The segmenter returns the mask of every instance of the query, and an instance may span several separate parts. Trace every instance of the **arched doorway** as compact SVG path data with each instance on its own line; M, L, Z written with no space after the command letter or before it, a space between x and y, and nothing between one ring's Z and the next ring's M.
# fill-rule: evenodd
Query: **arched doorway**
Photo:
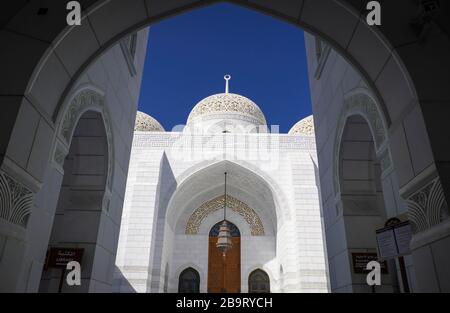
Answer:
M190 267L182 271L179 277L178 292L181 293L199 293L200 287L200 276L198 272L194 269Z
M382 286L373 289L365 283L367 272L362 271L357 268L358 259L373 257L377 256L376 230L384 227L384 223L388 217L386 207L392 205L389 200L385 198L381 159L377 156L376 145L368 121L361 115L355 114L349 116L346 120L342 135L338 157L338 180L340 191L340 202L336 207L336 215L342 217L346 245L349 269L348 284L342 280L342 276L335 273L331 275L335 291L368 292L395 292L398 288L395 264L382 263Z
M240 260L241 256L241 243L240 241L241 237L240 232L236 225L228 221L230 228L232 239L232 247L224 257L222 253L216 246L220 226L222 221L213 226L210 231L209 237L208 254L208 293L239 293L241 284L240 270L241 262Z
M187 264L193 264L200 273L202 278L200 286L201 292L208 292L208 266L210 262L209 255L211 250L219 253L215 245L217 238L212 238L211 249L209 245L211 230L216 223L223 220L224 188L224 172L228 172L227 185L227 221L236 225L240 238L240 249L236 241L232 251L240 253L237 262L241 265L236 267L236 271L240 271L244 278L236 277L238 287L234 287L235 291L247 292L247 284L248 270L264 265L277 257L276 242L278 235L284 236L285 234L276 232L277 223L283 218L276 213L280 199L284 199L284 193L277 188L278 194L272 191L272 183L276 186L273 180L263 171L255 172L249 163L239 164L227 161L201 163L193 167L186 167L185 173L179 176L176 180L181 182L176 188L167 206L166 221L174 230L174 237L162 236L152 241L155 248L152 266L158 268L159 264L169 263L169 268L185 268ZM177 290L178 273L170 272L169 277L169 293ZM210 292L221 292L222 282L216 282L216 291ZM163 273L159 276L153 274L154 279L160 279L162 287ZM150 292L161 292L163 288L154 288ZM222 266L222 256L216 261ZM163 256L163 263L159 260L158 254ZM140 152L146 154L147 149Z
M63 164L64 175L52 228L51 236L47 248L79 249L82 251L81 266L81 285L69 287L71 292L88 292L93 290L95 284L101 281L106 284L106 279L100 277L93 269L97 266L105 266L98 264L102 248L99 243L99 231L103 215L105 190L107 186L108 170L108 143L104 120L101 113L94 111L86 111L80 118L74 131L69 150ZM69 286L60 283L61 276L65 274L62 268L58 268L48 260L43 272L39 288L39 292L65 292Z
M270 279L267 273L260 269L258 269L249 274L248 282L249 288L248 286L249 293L270 293Z

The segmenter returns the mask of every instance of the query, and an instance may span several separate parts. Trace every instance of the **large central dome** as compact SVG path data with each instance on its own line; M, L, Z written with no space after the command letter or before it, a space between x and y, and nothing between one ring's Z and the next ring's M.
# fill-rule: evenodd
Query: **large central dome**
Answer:
M187 122L187 126L193 126L202 128L219 125L228 125L248 127L249 126L266 126L267 124L265 117L263 113L256 103L246 97L236 94L228 92L228 81L232 78L226 74L225 79L227 83L225 93L223 93L212 95L202 100L194 107L189 116Z
M188 125L193 120L199 117L204 117L208 115L225 114L231 113L232 114L238 114L250 117L261 125L266 125L266 120L260 108L251 100L241 95L230 93L223 93L210 96L202 100L194 107L189 116L188 121Z

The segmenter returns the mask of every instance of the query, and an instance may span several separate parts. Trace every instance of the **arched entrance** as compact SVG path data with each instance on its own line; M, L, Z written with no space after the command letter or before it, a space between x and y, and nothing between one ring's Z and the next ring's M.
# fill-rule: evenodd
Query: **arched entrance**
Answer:
M48 248L78 249L82 250L81 267L81 286L71 287L71 292L90 292L95 280L102 280L99 275L94 275L93 267L98 266L100 248L98 240L104 202L105 191L107 187L108 167L108 142L102 114L94 111L86 111L79 119L71 140L69 152L63 162L64 174ZM39 292L54 292L67 290L67 284L59 284L61 276L65 274L63 268L58 268L48 259L41 279Z
M260 269L258 269L250 273L248 280L249 288L248 286L249 293L270 293L270 279L267 273Z
M276 231L278 224L282 218L277 211L279 200L284 199L282 192L274 193L268 179L263 179L264 172L256 172L239 164L227 160L217 162L207 162L194 167L187 167L186 172L176 179L179 183L170 198L166 209L162 201L157 209L165 214L166 224L173 228L166 227L168 235L156 238L152 243L155 247L152 257L152 267L158 268L160 262L169 263L169 268L182 269L194 265L202 278L199 291L207 293L212 288L212 292L221 292L222 286L221 279L211 286L208 278L210 271L210 259L211 251L215 251L218 265L222 266L222 258L215 245L216 239L209 236L215 233L213 225L223 220L224 190L224 172L228 172L227 189L227 220L236 226L237 238L233 238L236 242L230 253L237 253L234 272L239 274L234 280L233 292L247 292L247 279L249 271L263 264L272 267L279 266L271 260L278 259L276 245L277 236L284 237L285 233ZM175 292L178 274L174 272L169 274L169 292ZM152 279L163 282L164 273L158 274L155 269L152 273ZM164 233L159 227L165 224L158 223L156 232ZM161 288L153 288L151 292L162 292ZM159 254L163 258L162 262L159 258Z
M181 293L199 293L200 291L200 275L196 270L191 267L190 267L182 271L178 280L178 292Z
M344 257L348 260L349 271L348 284L344 283L342 276L333 271L331 277L335 291L368 292L398 292L397 272L395 262L382 262L382 286L375 288L375 290L366 284L365 279L367 273L356 268L359 259L371 257L377 257L377 251L376 230L383 228L385 222L391 213L385 208L393 206L392 200L385 196L384 192L386 188L384 181L386 177L382 162L377 151L377 144L374 140L368 121L361 115L355 114L346 118L342 134L339 152L337 156L338 160L338 183L340 194L340 199L336 207L336 216L342 216L342 224L344 228L345 246L347 253ZM331 263L335 263L340 256L330 254ZM388 195L392 190L387 190Z
M241 275L240 271L241 263L241 237L240 232L236 225L228 221L232 238L232 247L225 256L222 255L222 251L216 248L217 238L222 221L212 227L209 234L208 253L208 293L240 293L241 289Z

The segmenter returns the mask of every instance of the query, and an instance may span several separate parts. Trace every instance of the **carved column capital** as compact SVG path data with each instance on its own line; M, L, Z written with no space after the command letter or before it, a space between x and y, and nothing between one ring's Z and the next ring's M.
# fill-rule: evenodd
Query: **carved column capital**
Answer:
M406 200L409 210L409 218L412 224L414 233L422 232L441 223L449 218L449 210L440 179L436 177L411 195Z
M0 170L0 218L7 221L20 226L26 229L35 194L26 187L4 172Z

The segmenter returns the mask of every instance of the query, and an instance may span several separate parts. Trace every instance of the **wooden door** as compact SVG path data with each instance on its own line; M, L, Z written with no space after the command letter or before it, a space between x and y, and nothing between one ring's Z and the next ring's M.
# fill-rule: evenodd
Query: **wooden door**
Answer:
M233 245L224 258L221 250L216 247L217 240L217 236L214 236L215 232L211 231L209 239L208 251L208 293L240 293L241 288L240 261L240 235L237 231L232 231L232 241ZM233 229L238 229L234 225L229 228Z

